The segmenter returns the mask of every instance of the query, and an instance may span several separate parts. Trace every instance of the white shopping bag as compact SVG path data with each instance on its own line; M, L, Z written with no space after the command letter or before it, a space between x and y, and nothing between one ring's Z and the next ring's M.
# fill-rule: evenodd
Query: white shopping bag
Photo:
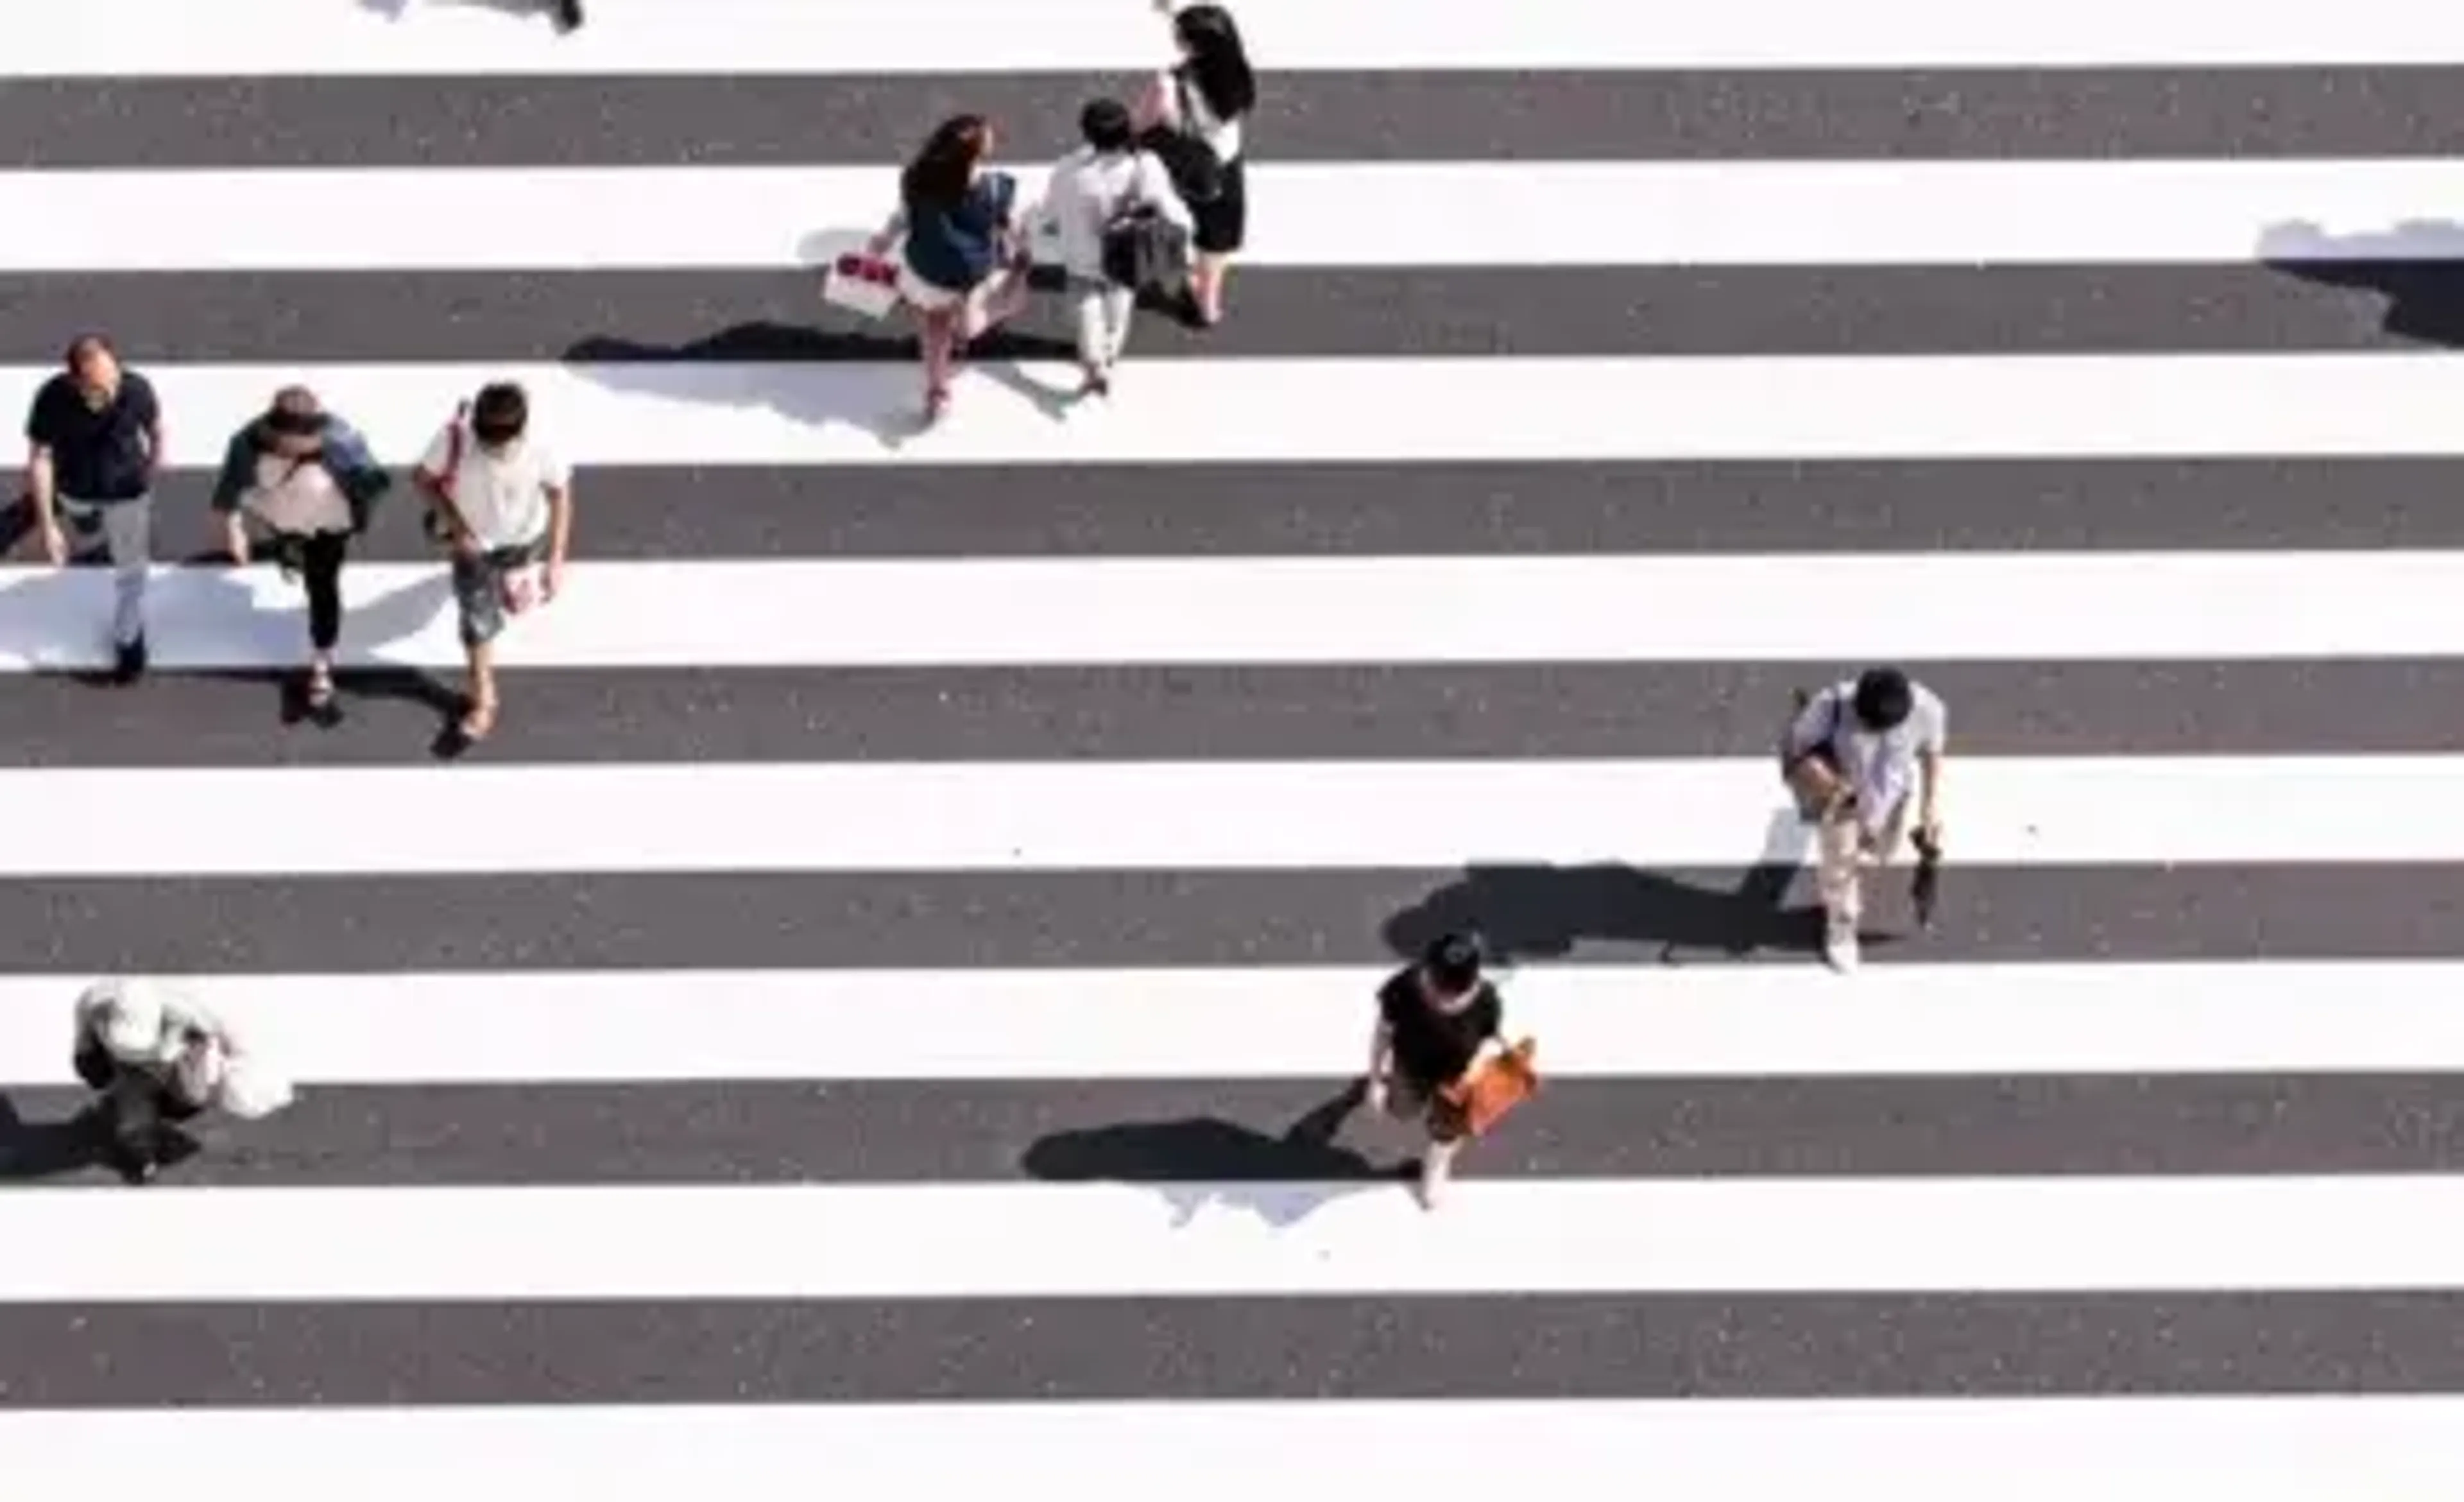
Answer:
M823 291L824 301L873 321L884 318L895 309L900 299L897 288L897 267L893 261L860 254L840 255L825 276Z
M259 1120L286 1109L297 1097L292 1084L250 1055L230 1056L222 1071L213 1102L224 1112L242 1120Z

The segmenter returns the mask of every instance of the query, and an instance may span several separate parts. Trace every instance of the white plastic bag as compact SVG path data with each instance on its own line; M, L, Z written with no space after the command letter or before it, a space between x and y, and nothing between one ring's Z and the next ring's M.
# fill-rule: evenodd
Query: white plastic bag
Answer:
M291 1083L249 1055L231 1056L222 1069L214 1102L227 1115L244 1120L259 1120L286 1109L297 1097Z
M824 301L869 320L880 320L893 311L901 299L896 284L896 262L857 254L838 256L825 276L823 291Z

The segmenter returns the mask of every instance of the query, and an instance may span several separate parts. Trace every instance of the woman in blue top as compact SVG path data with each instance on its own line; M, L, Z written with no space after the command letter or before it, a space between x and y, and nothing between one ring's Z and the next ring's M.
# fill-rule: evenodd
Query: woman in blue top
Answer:
M375 460L363 437L303 387L278 390L267 410L231 435L209 502L224 529L223 546L233 563L245 565L259 549L251 537L252 522L286 579L305 579L311 661L304 695L305 713L319 724L332 725L339 718L332 669L343 615L341 578L352 538L365 530L372 505L391 488L390 475Z
M1017 183L1009 173L983 169L996 139L987 121L968 114L944 121L900 175L901 206L870 246L874 255L885 255L903 236L898 283L901 298L916 312L927 381L926 416L936 419L948 409L951 368L960 347L1023 308L1027 291L1023 239L1016 231Z

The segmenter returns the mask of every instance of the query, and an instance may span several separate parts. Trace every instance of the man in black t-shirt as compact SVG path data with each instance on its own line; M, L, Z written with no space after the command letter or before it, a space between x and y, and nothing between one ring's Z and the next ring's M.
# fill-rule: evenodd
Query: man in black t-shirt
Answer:
M61 566L99 542L117 575L113 638L121 681L134 681L146 668L143 600L151 549L151 492L165 457L161 414L155 391L145 378L121 366L108 340L89 334L70 345L63 371L45 382L33 399L24 431L30 446L26 480L35 536L52 564Z

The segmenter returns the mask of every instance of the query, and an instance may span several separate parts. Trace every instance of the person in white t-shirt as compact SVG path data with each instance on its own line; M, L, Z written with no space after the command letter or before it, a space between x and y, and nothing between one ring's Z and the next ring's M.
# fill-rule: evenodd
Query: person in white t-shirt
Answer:
M1859 961L1862 867L1889 859L1906 834L1912 811L1922 839L1937 850L1941 841L1939 792L1947 735L1947 708L1940 697L1895 668L1876 668L1815 695L1787 729L1782 747L1783 773L1803 816L1817 822L1819 850L1818 890L1826 915L1824 955L1834 969L1852 971Z
M572 528L571 476L565 462L527 432L530 415L525 392L517 385L501 383L485 387L432 440L415 470L414 481L430 501L451 556L453 588L472 682L468 707L457 728L463 741L475 743L491 734L499 702L494 672L494 644L510 613L520 613L537 598L553 601L561 587Z
M1193 227L1192 214L1178 195L1161 160L1138 147L1130 109L1115 99L1098 99L1084 106L1079 120L1084 144L1061 160L1049 175L1046 194L1034 216L1050 230L1073 305L1078 352L1087 394L1107 395L1133 317L1138 288L1113 283L1106 270L1107 232L1132 209L1149 209L1186 234Z

